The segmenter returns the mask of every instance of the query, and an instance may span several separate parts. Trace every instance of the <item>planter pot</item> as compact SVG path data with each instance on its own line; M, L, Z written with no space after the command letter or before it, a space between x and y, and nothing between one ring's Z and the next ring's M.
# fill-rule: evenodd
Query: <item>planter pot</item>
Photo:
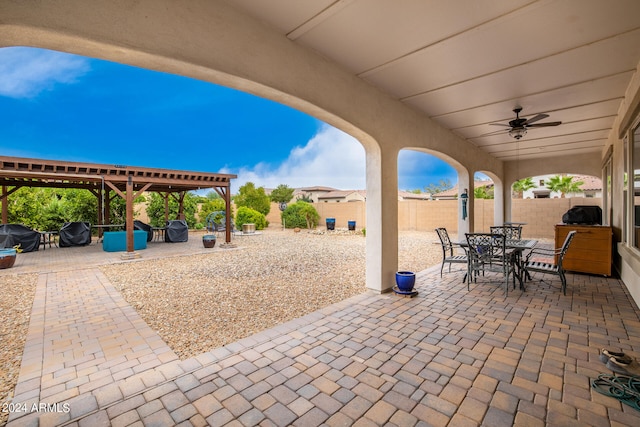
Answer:
M4 269L13 267L16 259L16 249L0 249L0 269Z
M216 236L214 235L204 235L202 239L204 247L207 248L212 248L215 246L216 240Z
M399 290L403 292L410 292L413 290L415 283L415 273L408 271L397 271L396 274L396 284Z

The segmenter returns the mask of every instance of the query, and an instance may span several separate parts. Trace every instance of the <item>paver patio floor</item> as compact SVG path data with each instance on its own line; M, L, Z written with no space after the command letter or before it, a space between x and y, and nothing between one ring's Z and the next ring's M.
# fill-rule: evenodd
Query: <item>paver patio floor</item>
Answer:
M501 426L640 425L640 412L591 389L590 381L607 370L598 358L600 348L618 349L640 357L640 312L618 279L569 274L567 297L560 293L557 280L540 284L536 275L526 291L511 291L507 297L498 284L480 280L467 291L460 272L439 276L439 266L418 273L416 288L420 294L414 298L365 293L224 347L182 361L129 306L92 261L69 263L70 252L47 250L35 256L66 257L41 269L14 404L24 403L29 410L35 406L39 411L10 414L8 426L42 425L113 426L140 425L294 425ZM65 265L85 265L71 271ZM145 258L155 254L153 246Z

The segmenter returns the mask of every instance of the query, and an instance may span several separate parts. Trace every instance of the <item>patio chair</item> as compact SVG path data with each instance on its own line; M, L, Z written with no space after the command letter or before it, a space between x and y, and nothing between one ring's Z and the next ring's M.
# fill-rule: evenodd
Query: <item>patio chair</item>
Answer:
M440 240L443 252L443 258L440 272L442 278L444 265L449 263L449 272L451 272L451 264L468 264L468 259L465 248L457 244L452 243L447 232L446 228L436 228L435 230ZM464 250L465 254L454 254L454 248L460 248ZM464 283L468 276L468 267L462 282Z
M491 226L489 231L493 234L500 234L505 235L507 239L521 240L522 226L518 225L503 225L501 226Z
M224 217L220 219L220 223L219 224L215 223L215 230L216 234L221 233L225 233L226 231L226 218ZM231 223L231 232L232 236L234 234L236 230L234 222L232 218Z
M523 267L526 273L533 271L539 272L547 274L551 274L559 276L561 281L563 294L566 295L566 281L565 272L563 266L563 260L577 231L571 230L567 235L561 248L554 249L536 248L532 249L526 258ZM553 262L547 262L552 257L557 261ZM539 260L539 257L545 257L544 261Z
M475 283L481 272L484 277L486 272L498 273L504 277L505 293L508 294L509 277L513 275L513 286L515 290L515 282L517 277L522 289L524 287L521 279L517 273L515 253L518 251L510 249L506 246L506 240L505 236L501 234L481 233L465 233L468 245L469 273L468 289L470 289L469 283L473 280Z

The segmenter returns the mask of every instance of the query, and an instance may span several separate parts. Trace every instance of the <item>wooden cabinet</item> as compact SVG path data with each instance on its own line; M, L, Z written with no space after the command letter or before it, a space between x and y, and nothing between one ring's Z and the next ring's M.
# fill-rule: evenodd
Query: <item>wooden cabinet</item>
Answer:
M576 230L577 232L564 259L563 266L565 270L570 271L595 274L599 274L607 276L611 276L612 260L612 227L595 225L557 224L555 227L555 248L561 247L568 233L572 230Z

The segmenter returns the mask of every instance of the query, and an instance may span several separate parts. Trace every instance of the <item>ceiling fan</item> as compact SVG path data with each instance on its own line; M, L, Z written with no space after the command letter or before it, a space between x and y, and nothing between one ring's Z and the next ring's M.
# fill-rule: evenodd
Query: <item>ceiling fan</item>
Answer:
M533 123L550 116L543 113L528 119L519 117L519 113L522 111L522 107L517 107L512 111L517 114L515 119L508 122L508 124L500 123L492 123L489 125L504 126L511 128L508 131L509 135L518 140L522 138L527 132L528 128L558 126L563 122L557 121L553 122Z

